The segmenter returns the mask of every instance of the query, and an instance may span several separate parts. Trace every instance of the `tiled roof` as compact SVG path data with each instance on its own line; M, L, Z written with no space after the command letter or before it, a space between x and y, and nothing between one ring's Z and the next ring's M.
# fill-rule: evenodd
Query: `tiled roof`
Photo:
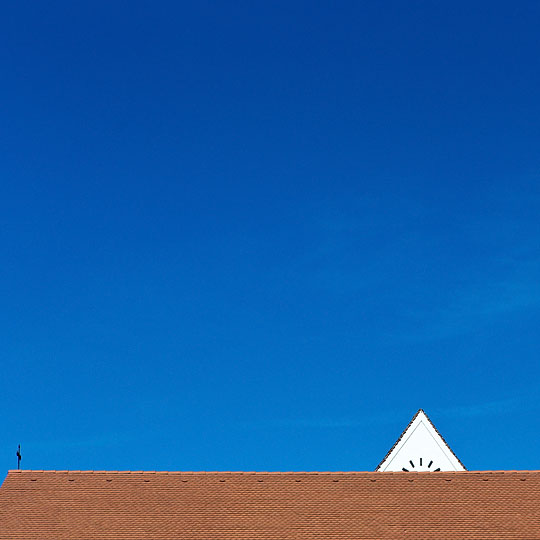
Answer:
M10 471L0 490L0 539L5 540L106 540L110 539L135 540L307 540L412 539L416 540L483 539L540 540L540 471L392 473L368 472L275 473L223 472L210 473L37 471Z

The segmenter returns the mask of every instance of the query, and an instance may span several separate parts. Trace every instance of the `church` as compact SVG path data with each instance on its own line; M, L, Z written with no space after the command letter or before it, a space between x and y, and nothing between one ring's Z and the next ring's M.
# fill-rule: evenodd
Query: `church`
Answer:
M311 540L372 540L407 539L413 540L492 539L540 540L540 471L468 471L424 412L419 410L374 472L218 472L54 471L17 470L9 472L0 489L0 540Z

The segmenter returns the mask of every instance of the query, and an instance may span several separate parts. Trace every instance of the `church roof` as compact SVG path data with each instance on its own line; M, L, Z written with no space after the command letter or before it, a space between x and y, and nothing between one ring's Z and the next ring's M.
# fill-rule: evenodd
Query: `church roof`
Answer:
M540 539L540 471L448 472L413 473L347 472L211 472L10 471L0 490L0 539L5 540L98 540L169 540L311 540L410 539L418 540L483 539Z

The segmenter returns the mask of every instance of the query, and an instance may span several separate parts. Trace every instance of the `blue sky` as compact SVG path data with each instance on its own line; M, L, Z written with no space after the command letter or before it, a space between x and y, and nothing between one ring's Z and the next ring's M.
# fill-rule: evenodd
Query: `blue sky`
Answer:
M22 444L24 469L292 470L373 470L418 408L423 407L469 469L540 469L540 38L539 2L114 2L102 2L16 2L4 5L1 19L0 350L0 470L16 467L15 446Z

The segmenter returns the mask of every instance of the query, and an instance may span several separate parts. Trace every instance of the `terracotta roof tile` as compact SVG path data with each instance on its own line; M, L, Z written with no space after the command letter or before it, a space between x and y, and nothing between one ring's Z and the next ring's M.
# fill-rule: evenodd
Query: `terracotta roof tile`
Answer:
M497 539L540 540L540 471L507 471L415 473L345 472L159 472L77 471L10 471L0 490L0 539L5 540L170 540L327 540L408 539L412 540Z

